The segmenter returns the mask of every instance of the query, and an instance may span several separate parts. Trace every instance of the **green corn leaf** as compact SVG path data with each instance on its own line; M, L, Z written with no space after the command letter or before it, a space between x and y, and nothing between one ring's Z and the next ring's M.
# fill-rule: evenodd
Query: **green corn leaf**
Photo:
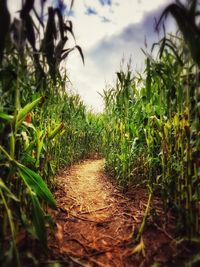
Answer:
M30 191L30 196L32 203L33 207L32 212L33 223L35 230L36 235L43 245L44 246L46 246L47 240L46 230L45 225L45 218L44 213L41 207L36 194L32 191Z
M19 255L16 244L16 239L15 226L13 220L13 218L11 210L8 205L4 196L2 188L0 186L0 196L1 198L6 211L10 227L12 239L12 243L13 247L12 246L13 251L12 251L10 256L11 256L12 259L13 255L12 253L14 252L15 256L16 263L16 267L21 267L21 265L19 259Z
M122 73L121 72L117 72L117 76L120 82L121 84L123 80Z
M28 113L41 101L43 97L39 97L39 98L30 103L28 103L25 107L20 110L19 111L17 115L16 122L16 127L18 128L22 122L25 118Z
M191 55L194 61L200 66L200 53L198 48L200 43L200 33L198 27L195 23L194 18L192 13L193 13L196 8L196 1L194 1L194 5L192 7L191 5L191 10L189 10L183 5L179 2L176 4L169 4L163 12L157 24L156 29L158 29L163 17L167 17L167 16L170 12L172 16L173 16L177 23L179 28L183 35L184 39L188 46L191 53Z
M5 113L1 112L0 113L0 119L1 119L5 120L9 122L12 121L13 117L12 115L9 115Z
M27 186L31 188L35 193L45 201L48 203L51 208L56 209L56 203L52 194L48 188L46 184L40 175L36 173L30 169L21 164L17 162L16 162L18 169L20 175L23 180Z
M150 60L148 57L147 59L146 66L147 64L146 70L147 74L146 81L146 92L147 100L150 101L151 93L151 71L150 66L151 68L150 64Z
M2 191L4 191L5 194L10 198L17 202L19 202L19 200L10 190L5 184L1 178L0 179L0 187Z
M36 167L39 167L39 163L42 150L44 142L44 140L45 136L44 131L37 131L37 152L36 163Z
M0 150L4 155L4 157L5 155L7 159L12 162L13 161L13 157L12 159L11 155L9 155L5 149L0 145Z
M152 193L150 193L149 196L145 212L143 218L142 222L139 229L138 234L136 238L136 241L139 241L140 240L144 230L147 218L150 210L150 206L152 197Z
M32 157L29 153L24 152L22 158L23 161L26 162L26 165L35 165L36 159Z
M64 128L64 123L62 123L58 126L50 133L49 133L48 137L50 141L52 139Z
M15 136L13 132L13 130L10 134L10 155L13 159L14 158L15 152Z
M176 57L182 67L184 64L181 58L178 53L179 52L175 49L175 45L172 43L171 42L171 41L167 39L167 41L165 45L165 46L170 48Z

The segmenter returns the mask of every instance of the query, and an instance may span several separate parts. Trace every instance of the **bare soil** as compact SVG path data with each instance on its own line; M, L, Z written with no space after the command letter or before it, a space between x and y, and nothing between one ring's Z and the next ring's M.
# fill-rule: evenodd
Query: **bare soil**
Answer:
M164 217L160 200L155 198L151 204L151 212L149 216L139 244L135 240L142 221L148 199L148 194L145 189L139 188L131 188L128 192L124 192L111 181L111 179L104 174L104 160L87 160L83 162L75 165L72 168L65 170L57 177L58 183L55 193L58 209L52 213L56 223L56 234L50 233L48 239L50 250L49 262L53 260L59 262L61 266L114 267L126 267L173 266L180 267L184 266L183 262L187 259L191 252L182 243L178 245L175 239L175 226L173 216Z

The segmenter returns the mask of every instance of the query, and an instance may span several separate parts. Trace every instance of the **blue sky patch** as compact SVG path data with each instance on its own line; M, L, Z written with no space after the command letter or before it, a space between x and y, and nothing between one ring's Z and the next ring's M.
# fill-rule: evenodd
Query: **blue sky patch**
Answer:
M112 0L99 0L102 5L107 5L111 6L112 4Z
M86 14L90 16L91 15L97 15L98 14L96 10L95 9L91 7L87 7Z

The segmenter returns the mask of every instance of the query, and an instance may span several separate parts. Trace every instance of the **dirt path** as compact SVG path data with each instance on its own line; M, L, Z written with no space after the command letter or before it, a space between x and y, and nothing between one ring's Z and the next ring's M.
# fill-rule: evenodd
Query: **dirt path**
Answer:
M126 194L122 194L119 189L115 187L103 173L103 160L88 160L76 165L69 170L63 171L58 178L58 184L55 196L57 201L58 209L53 215L56 222L57 230L55 236L49 235L49 245L52 252L51 258L56 259L65 266L84 266L93 267L97 266L112 267L124 267L128 266L133 267L151 266L155 261L162 266L182 266L176 261L176 265L172 265L173 247L170 245L172 240L168 232L161 227L156 227L148 224L143 236L144 248L138 253L134 253L134 248L136 247L135 238L143 216L148 197L143 189L135 189ZM72 265L68 265L69 259L74 263ZM161 212L158 204L158 212Z

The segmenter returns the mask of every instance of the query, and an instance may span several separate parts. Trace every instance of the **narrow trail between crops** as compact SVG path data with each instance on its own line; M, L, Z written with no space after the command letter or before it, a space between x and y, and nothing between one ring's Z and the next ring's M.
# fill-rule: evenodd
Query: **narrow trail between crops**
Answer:
M72 168L65 170L57 177L58 183L55 195L57 202L58 210L52 213L56 224L56 234L49 234L49 245L51 252L51 259L56 260L64 266L88 266L124 267L129 266L133 267L146 266L151 266L155 261L163 266L175 266L171 264L172 257L174 252L173 245L171 247L172 239L168 231L161 226L149 225L148 224L142 238L143 246L137 251L140 253L135 253L134 248L136 247L135 238L142 220L146 205L148 200L148 196L144 189L135 188L130 192L122 193L119 188L114 185L108 177L106 177L103 170L104 160L87 160L83 162L75 165ZM157 211L162 219L162 211L157 200L154 200ZM176 265L179 266L177 261Z

